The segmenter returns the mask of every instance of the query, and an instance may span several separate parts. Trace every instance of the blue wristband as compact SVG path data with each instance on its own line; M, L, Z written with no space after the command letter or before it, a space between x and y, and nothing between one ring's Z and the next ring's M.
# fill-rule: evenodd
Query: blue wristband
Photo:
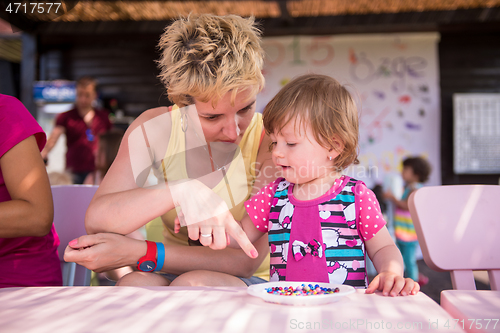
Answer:
M161 242L156 242L157 250L157 264L155 270L156 271L161 271L162 268L164 264L165 256L165 248L163 243Z

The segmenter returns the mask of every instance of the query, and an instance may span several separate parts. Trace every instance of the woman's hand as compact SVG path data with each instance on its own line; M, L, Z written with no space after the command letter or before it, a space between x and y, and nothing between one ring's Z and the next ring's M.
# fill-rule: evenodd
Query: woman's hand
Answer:
M367 294L371 294L377 290L382 291L384 296L392 296L392 297L400 295L403 296L412 295L416 295L420 289L420 285L416 282L409 278L404 278L400 275L392 272L382 272L375 277L369 285L366 291Z
M100 233L91 235L85 235L71 241L65 250L64 259L67 262L74 262L98 273L127 266L135 266L140 258L146 254L147 250L147 245L145 241L136 240L126 236L110 233Z
M254 258L258 257L258 252L250 241L245 233L240 226L234 219L225 201L204 184L195 179L176 182L169 182L168 186L174 203L177 208L178 218L174 231L178 232L180 226L187 226L189 238L193 240L199 240L202 245L207 246L213 249L223 249L227 246L228 240L228 235L231 235L249 257Z

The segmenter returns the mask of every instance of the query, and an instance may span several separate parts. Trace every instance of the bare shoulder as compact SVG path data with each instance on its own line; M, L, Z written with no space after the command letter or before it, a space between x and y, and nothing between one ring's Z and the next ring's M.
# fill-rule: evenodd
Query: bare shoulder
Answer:
M166 115L170 112L168 107L159 107L155 108L149 109L141 113L132 123L127 130L127 132L133 131L136 128L141 126L150 121Z
M110 168L106 174L98 190L98 195L103 194L117 192L137 187L137 180L142 171L146 170L151 164L149 149L155 151L160 149L167 145L170 134L170 124L163 122L157 120L160 119L170 118L168 107L158 107L160 108L149 109L140 114L128 128L123 138L116 156ZM152 124L161 130L161 132L152 129Z

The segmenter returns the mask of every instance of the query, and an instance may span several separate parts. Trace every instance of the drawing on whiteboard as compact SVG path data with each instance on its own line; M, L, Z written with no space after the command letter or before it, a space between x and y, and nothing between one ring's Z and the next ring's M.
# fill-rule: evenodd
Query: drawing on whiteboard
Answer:
M403 104L407 104L411 102L411 97L408 95L404 95L399 98L399 102Z
M290 80L290 78L289 77L285 77L281 79L280 82L280 86L282 87L286 85Z
M385 93L382 91L375 90L373 93L378 99L383 100L385 99Z
M431 100L429 94L429 88L427 84L421 84L417 87L416 88L413 84L409 84L407 89L414 98L419 100L427 104L431 102Z
M390 107L385 107L380 113L376 115L374 119L373 119L368 123L363 123L364 117L360 118L360 127L365 128L368 138L368 142L372 144L381 141L383 137L383 129L384 125L383 120L389 115L390 111ZM363 116L372 114L376 113L370 109L363 109L363 115ZM366 113L364 113L365 111L370 111Z
M281 42L275 41L268 41L263 45L265 56L265 60L266 66L276 67L282 64L285 58L286 54L285 46Z
M257 100L257 110L261 111L274 94L293 77L308 72L330 75L357 92L360 114L360 157L364 159L363 166L372 168L367 179L362 180L371 182L371 176L383 178L386 172L394 172L404 155L428 153L433 164L439 169L440 154L435 142L439 140L439 67L437 61L437 45L439 38L438 34L421 33L417 34L358 35L304 36L304 35L263 38L263 45L266 55L264 70L267 84ZM438 184L440 175L435 172L432 184ZM405 154L397 151L397 146L405 146Z
M375 63L363 52L356 53L355 49L349 48L349 60L350 64L349 71L352 79L361 84L368 84L374 80L387 78L395 80L391 83L391 87L394 92L402 92L407 90L406 82L410 79L416 79L425 77L425 70L427 67L427 61L425 58L416 56L405 57L399 56L393 58L387 57L383 57L376 60Z
M333 46L329 43L332 38L329 36L326 37L322 36L317 37L313 37L310 45L308 48L307 54L311 57L313 65L318 66L325 66L329 64L333 59L335 54Z
M395 48L401 51L407 50L408 46L406 43L402 42L400 38L398 37L396 38L395 39L393 45Z
M418 124L408 121L405 123L405 127L410 130L421 130L421 128L422 126Z
M349 62L352 64L357 64L358 61L354 50L355 49L349 48Z

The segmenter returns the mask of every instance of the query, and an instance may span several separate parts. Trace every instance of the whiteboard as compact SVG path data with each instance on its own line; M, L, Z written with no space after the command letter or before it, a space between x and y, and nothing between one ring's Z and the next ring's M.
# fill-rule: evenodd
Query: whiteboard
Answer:
M399 174L402 170L401 160L408 156L419 155L426 157L432 165L433 170L428 184L437 185L441 184L440 165L440 104L439 71L437 49L439 33L405 33L403 34L371 34L316 36L288 36L263 38L263 46L266 54L263 74L266 79L266 86L258 97L257 110L261 112L268 101L290 80L296 76L306 73L315 73L329 75L346 85L355 95L359 105L360 127L360 165L347 169L346 173L365 182L370 188L376 183L383 183L385 177Z
M500 94L478 94L475 93L471 94L453 94L454 123L454 171L458 174L489 174L500 173Z

